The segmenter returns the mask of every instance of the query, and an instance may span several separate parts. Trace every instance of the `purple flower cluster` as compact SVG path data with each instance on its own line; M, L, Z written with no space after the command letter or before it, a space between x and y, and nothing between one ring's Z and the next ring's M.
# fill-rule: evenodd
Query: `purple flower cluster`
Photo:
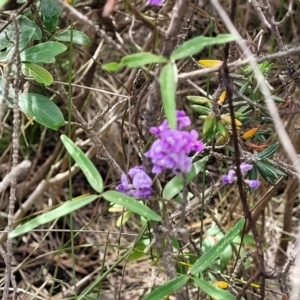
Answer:
M149 4L152 5L160 5L161 4L163 0L150 0Z
M192 161L189 155L192 152L200 152L204 149L204 145L202 141L197 141L198 137L198 133L194 130L189 131L185 131L184 128L190 125L191 121L184 111L176 111L177 129L171 129L166 119L160 126L151 128L150 132L154 134L158 139L154 142L145 156L151 159L153 164L152 172L155 174L161 173L165 169L171 169L175 174L180 173L186 173L190 171L192 167ZM146 173L142 166L137 166L129 170L128 175L122 174L121 179L121 183L115 188L120 192L136 198L142 198L146 199L151 197L151 192L152 180ZM130 181L128 178L129 175Z
M188 131L182 130L191 124L190 118L186 115L184 111L176 111L177 125L177 129L171 129L166 119L160 126L151 128L150 132L154 134L158 139L153 143L148 152L144 153L146 157L150 158L153 164L152 172L155 174L161 173L165 169L171 169L175 174L180 173L186 173L190 171L192 167L192 162L189 156L190 152L200 152L204 149L204 145L202 141L197 141L198 137L198 133L194 130Z
M225 184L230 184L234 183L237 179L236 175L235 170L229 170L228 174L222 176L222 182ZM248 172L250 170L254 167L253 166L247 163L243 162L240 166L240 169L243 176L245 176ZM257 189L260 185L260 181L258 180L247 180L247 179L243 181L248 184L250 188Z
M151 185L152 187L152 181L151 179L144 170L145 169L141 166L138 166L134 167L129 170L128 175L130 179L130 182L128 179L127 175L123 173L121 176L121 184L120 184L115 188L120 192L136 198L141 199L149 199L151 196L152 190Z

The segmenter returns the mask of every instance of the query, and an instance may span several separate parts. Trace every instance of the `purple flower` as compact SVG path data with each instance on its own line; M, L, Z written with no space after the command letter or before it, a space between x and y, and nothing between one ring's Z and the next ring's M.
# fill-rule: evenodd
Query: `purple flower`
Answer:
M260 185L260 181L258 180L244 180L249 186L250 188L257 189Z
M124 172L121 176L121 182L116 188L119 192L141 199L141 198L145 199L149 199L151 196L152 190L151 185L152 187L152 181L151 179L144 170L145 169L141 166L138 166L131 168L128 173L129 176L131 180L131 182L129 182L128 178Z
M223 175L222 178L222 182L225 184L231 184L237 180L237 177L235 175L235 171L233 170L229 170L228 175Z
M192 162L189 156L190 152L201 152L204 148L203 142L197 140L198 138L198 133L194 130L189 132L181 129L191 124L189 117L187 117L184 111L176 111L177 123L177 129L171 129L166 120L158 127L152 127L150 130L151 133L155 134L158 139L153 143L148 152L145 153L145 156L151 159L153 164L152 172L156 174L160 173L165 169L169 169L176 173L182 172L186 173L190 171L192 167Z
M160 5L162 1L163 0L150 0L150 3L148 4L153 5Z
M177 110L176 112L177 124L177 128L178 130L182 130L185 127L189 126L191 124L191 120L190 119L186 114L184 111L181 111Z
M243 162L240 166L241 173L244 175L246 175L248 171L252 169L253 167L253 166L247 163Z

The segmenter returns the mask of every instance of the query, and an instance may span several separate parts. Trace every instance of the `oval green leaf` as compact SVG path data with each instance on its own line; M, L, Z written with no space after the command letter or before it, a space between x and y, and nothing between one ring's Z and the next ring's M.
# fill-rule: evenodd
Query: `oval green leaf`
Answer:
M34 32L33 36L31 38L35 40L41 40L42 36L42 33L40 27L34 22L25 16L24 15L20 15L18 18L18 22L20 27L21 36L25 29L31 28L35 29ZM20 50L22 50L21 48Z
M84 154L82 150L75 145L67 136L63 135L61 135L61 139L64 145L68 152L72 157L82 171L86 177L87 180L94 190L100 193L102 192L103 188L103 182L102 178L94 164L92 163L88 157Z
M34 78L36 82L41 83L46 85L50 85L53 81L53 78L51 74L44 68L36 64L30 63L26 63L22 64L22 71L25 76L33 77Z
M175 129L177 124L176 117L176 100L175 100L177 80L177 72L176 65L174 64L166 64L162 69L160 75L160 87L164 111L170 127Z
M80 208L85 206L93 201L99 197L98 195L90 195L88 196L80 197L77 199L73 199L72 201L68 201L64 203L58 207L35 218L18 227L9 233L9 238L13 238L20 235L24 234L41 225L50 222L68 214Z
M184 43L171 53L170 59L173 61L187 57L199 53L204 47L213 45L218 44L224 44L236 40L235 36L231 34L219 34L218 36L214 37L207 37L201 36L191 39Z
M193 265L191 269L191 274L194 275L198 274L202 272L208 268L220 255L230 244L233 240L239 233L243 227L245 223L245 219L240 219L235 225L218 243L213 246L198 259Z
M272 145L268 147L268 148L257 154L258 159L262 160L266 158L270 158L278 149L279 147L279 143L276 143Z
M188 278L190 277L185 275L181 275L177 277L160 286L155 289L149 294L145 297L141 299L144 300L160 300L164 299L164 297L169 295L175 292L187 283L190 278Z
M64 52L67 48L63 43L57 42L50 41L50 42L41 43L32 47L28 48L22 52L21 53L20 57L22 62L43 63L52 63L55 61L54 57Z
M62 113L56 104L48 98L39 94L29 93L20 93L19 96L19 104L20 108L27 116L35 121L40 124L44 126L54 130L58 130L61 126L65 125L65 121Z
M234 300L235 298L236 297L232 295L228 292L219 288L214 286L208 282L204 280L198 278L194 278L194 276L192 279L195 284L208 295L214 299L217 300Z
M73 43L81 45L90 46L91 44L91 42L88 36L82 32L81 31L73 30L73 40L72 38ZM67 30L57 34L54 38L56 40L64 42L70 42L71 40L71 30Z
M124 194L120 193L116 191L107 191L102 194L103 198L108 201L122 206L135 213L146 218L146 219L156 221L161 221L161 217L145 205L140 202L137 200Z
M16 38L15 35L15 28L12 26L8 26L8 28L4 31L0 33L0 61L6 61L10 59L14 51L14 42ZM20 33L20 37L19 46L20 50L23 50L27 45L33 36L35 31L35 28L24 28Z
M177 175L171 179L166 185L163 191L163 198L169 200L173 199L176 195L182 191L183 187L183 179L182 175ZM197 161L193 164L192 170L186 175L186 182L188 183L194 179L198 174L201 171L205 171L205 166L210 156L206 156L201 159Z
M61 13L61 9L59 5L53 0L41 0L40 3L40 11L41 9L43 23L47 30L51 32L53 32L57 26L58 24L58 20Z

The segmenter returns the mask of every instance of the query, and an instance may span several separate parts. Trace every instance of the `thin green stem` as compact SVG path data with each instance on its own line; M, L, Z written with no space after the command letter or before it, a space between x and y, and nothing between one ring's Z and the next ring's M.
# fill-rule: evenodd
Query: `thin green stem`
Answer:
M71 120L72 116L72 74L73 46L73 29L74 25L72 20L71 22L70 31L71 31L70 38L69 58L68 79L69 86L68 87L68 136L71 140L72 130ZM69 219L71 234L70 240L71 238L72 264L72 271L73 283L75 287L76 285L76 278L75 263L74 230L73 215L74 214L70 213L70 221ZM70 171L69 173L69 199L73 199L72 180L72 176ZM71 170L72 164L72 159L70 155L68 161L69 170ZM77 294L75 288L75 299L77 299ZM73 5L74 4L74 0L72 0L71 4Z

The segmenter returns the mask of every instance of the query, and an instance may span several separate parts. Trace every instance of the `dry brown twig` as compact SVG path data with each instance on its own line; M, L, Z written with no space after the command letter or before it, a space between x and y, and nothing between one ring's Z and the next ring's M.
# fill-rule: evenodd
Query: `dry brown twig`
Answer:
M19 77L21 70L20 52L19 48L20 34L16 16L14 13L11 17L15 31L14 51L10 60L11 66L15 63L16 69L14 76L13 85L14 89L13 122L12 149L12 169L18 169L19 143L19 83ZM11 281L14 289L15 297L17 297L18 293L16 284L14 276L12 273L12 267L11 269L13 252L12 243L12 239L8 237L6 245L6 253L4 258L6 267L5 274L5 284L3 294L3 300L8 299L9 287ZM8 215L8 219L7 232L13 231L14 211L15 204L16 198L16 191L17 183L16 178L17 172L10 172L12 173L10 177L11 181L11 185L9 202ZM10 72L7 74L8 78L12 78L11 69ZM5 101L7 99L2 99ZM6 82L9 83L9 80Z
M66 16L70 19L76 21L80 24L85 25L94 30L97 34L100 37L109 45L110 45L118 52L122 55L126 55L126 51L110 37L107 35L105 31L101 29L96 25L89 19L78 11L72 6L66 2L62 0L55 0L60 7L61 7L64 12L66 12Z

